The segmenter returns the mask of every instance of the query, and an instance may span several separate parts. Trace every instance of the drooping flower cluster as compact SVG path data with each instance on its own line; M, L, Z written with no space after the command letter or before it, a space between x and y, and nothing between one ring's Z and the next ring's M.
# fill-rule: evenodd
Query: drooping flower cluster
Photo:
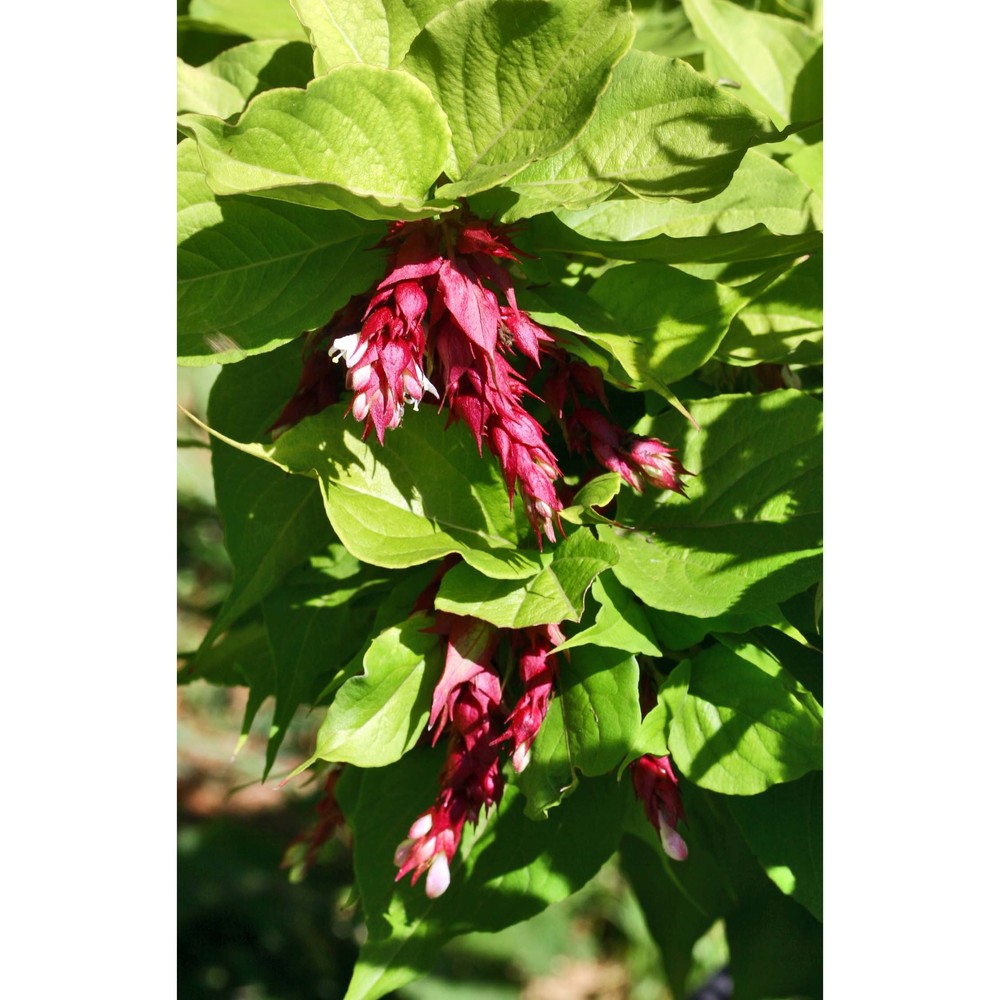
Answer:
M505 785L500 771L497 741L503 722L500 679L491 661L498 637L496 628L478 619L441 614L437 629L446 635L445 669L433 695L430 725L434 730L434 743L447 728L449 733L447 759L440 778L440 792L432 807L411 824L407 837L396 850L397 880L412 871L411 884L427 872L426 893L431 899L440 896L450 885L450 865L460 841L465 824L477 822L481 810L499 802Z
M426 872L425 892L434 899L446 890L451 880L451 865L466 823L476 823L482 810L499 803L504 787L500 758L505 744L514 741L512 760L516 772L523 770L551 699L556 667L552 650L566 639L556 624L504 630L474 617L433 611L434 599L447 565L444 565L417 598L413 610L435 615L433 630L442 636L444 664L432 697L428 727L433 745L445 734L448 740L446 762L439 779L439 792L434 804L411 824L407 836L396 850L397 880L410 872L412 885ZM511 713L505 707L500 675L494 661L504 639L518 659L523 691Z
M511 277L498 261L519 259L503 230L492 231L480 220L465 217L448 221L395 223L383 244L391 249L389 271L365 310L360 330L336 338L330 351L334 360L344 359L348 367L347 386L355 393L351 413L383 442L385 432L399 425L406 402L417 406L427 392L448 405L451 420L460 419L470 428L481 453L484 442L500 462L511 499L520 491L529 520L538 537L555 541L553 522L561 508L554 483L561 475L557 460L544 441L544 430L520 402L527 386L507 357L518 351L537 367L540 347L553 339L518 307Z
M676 451L657 438L639 436L625 430L588 404L595 399L608 409L600 370L565 357L545 386L545 398L558 418L564 419L568 444L572 450L582 454L592 453L605 469L619 473L630 486L641 493L644 480L657 489L667 489L686 496L681 476L690 474L676 456ZM571 399L573 406L569 410L567 404Z
M668 756L656 757L650 755L644 755L629 765L635 794L642 801L648 820L657 831L664 851L670 858L681 862L688 856L687 845L677 830L678 821L685 818L677 779Z

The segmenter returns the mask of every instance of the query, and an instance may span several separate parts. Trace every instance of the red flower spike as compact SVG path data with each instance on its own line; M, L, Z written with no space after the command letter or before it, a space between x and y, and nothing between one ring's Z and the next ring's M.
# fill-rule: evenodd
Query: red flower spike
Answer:
M686 497L685 487L681 480L681 475L692 475L676 458L676 451L656 438L638 436L626 431L596 411L579 407L567 421L571 447L578 451L586 451L588 445L596 458L607 470L617 472L637 491L641 492L644 480L659 489L669 489Z
M521 630L513 635L512 641L525 647L519 658L519 672L524 685L524 692L507 721L507 727L497 742L513 740L512 764L516 772L521 773L530 761L530 750L548 710L556 673L556 662L551 651L567 639L555 624Z
M629 765L635 794L642 801L648 820L657 831L664 851L672 860L681 861L686 859L688 852L686 844L676 829L679 821L685 818L677 778L667 756L657 758L646 754Z
M443 723L451 722L448 753L440 778L440 790L434 805L411 825L407 837L396 850L397 881L410 872L412 885L426 872L425 891L429 898L438 898L450 885L450 865L460 841L465 824L476 822L482 809L500 802L504 787L495 744L502 722L500 680L490 662L496 638L496 629L476 619L441 614L438 627L447 634L451 669L447 657L445 670L434 696L436 710Z

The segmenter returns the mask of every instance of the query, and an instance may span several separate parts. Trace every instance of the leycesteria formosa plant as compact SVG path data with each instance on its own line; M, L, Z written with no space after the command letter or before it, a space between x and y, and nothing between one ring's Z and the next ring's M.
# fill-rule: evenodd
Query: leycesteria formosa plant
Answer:
M258 1L245 6L192 2L178 51L179 361L220 367L205 413L191 417L211 434L215 494L233 574L231 590L198 649L184 652L180 679L249 687L245 732L265 700L274 698L265 777L297 712L324 708L309 768L322 782L316 825L291 845L286 861L300 877L334 839L349 840L367 932L347 998L380 997L431 969L442 944L468 930L494 931L529 918L584 886L608 862L617 865L644 913L672 992L683 996L697 941L721 920L738 996L819 996L821 941L821 767L822 33L815 5L605 0Z

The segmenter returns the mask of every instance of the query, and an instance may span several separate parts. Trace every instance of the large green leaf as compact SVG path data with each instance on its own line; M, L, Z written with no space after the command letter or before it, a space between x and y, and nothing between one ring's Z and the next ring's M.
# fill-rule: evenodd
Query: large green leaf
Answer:
M213 471L217 504L225 530L225 546L235 568L231 591L201 647L206 651L219 634L277 587L289 572L334 540L315 485L307 480L289 476L218 441L213 441ZM263 435L296 385L300 365L297 347L290 345L265 357L247 359L243 364L226 367L217 378L209 400L208 418L212 426L226 433L252 440Z
M283 585L268 595L261 603L274 663L274 706L265 765L265 775L272 765L296 710L302 705L312 706L337 674L362 646L374 618L373 591L381 595L386 587L385 573L360 564L339 545L330 547L329 554L311 559L310 565L290 574Z
M227 118L242 111L250 99L261 91L282 86L305 87L312 77L310 49L305 43L276 40L251 41L226 50L205 65L193 66L177 59L177 111L198 113Z
M532 161L554 153L572 140L589 121L613 67L629 47L634 31L627 0L552 0L545 2L514 0L463 0L429 21L413 42L402 65L426 83L447 114L453 141L447 171L455 183L440 189L443 197L465 196L501 183Z
M743 1000L771 1000L776 997L794 997L800 1000L820 1000L823 995L823 926L802 906L773 889L768 893L761 893L733 910L726 918L726 931L735 996Z
M473 829L467 829L452 867L451 886L438 900L426 899L422 882L413 888L407 879L395 884L394 852L413 820L428 808L436 794L438 772L443 762L442 753L417 751L390 766L361 772L338 788L340 800L355 835L354 866L366 916L368 934L345 1000L373 1000L428 972L443 942L468 931L495 931L525 919L582 887L616 849L620 835L624 787L610 778L587 780L550 820L540 824L527 818L517 788L507 787L500 805Z
M704 79L685 62L635 50L621 60L591 122L569 146L521 170L509 184L519 194L519 205L507 217L531 215L561 207L582 209L621 190L640 197L702 199L723 191L749 147L778 137L768 121Z
M815 197L812 189L790 169L754 150L749 150L724 191L703 201L618 199L603 202L577 212L563 211L556 213L561 221L582 236L602 241L635 241L666 235L676 240L738 232L762 224L773 234L794 235L818 228L814 216Z
M799 780L777 785L758 795L733 797L727 803L755 855L768 875L782 891L804 905L818 920L822 920L823 793L821 772L812 772Z
M386 67L396 67L403 59L413 39L432 17L453 5L454 0L291 0L292 5L315 46L315 59L317 76L343 63L357 62Z
M268 351L327 321L338 308L376 281L383 271L382 256L369 250L384 232L382 227L347 215L244 196L217 198L208 186L194 141L184 140L178 147L178 353L181 364L204 365L238 361L249 355Z
M650 607L698 617L751 612L769 607L815 584L821 573L821 407L815 399L791 389L754 396L722 396L689 405L700 431L673 413L662 416L641 429L676 446L685 467L697 474L687 481L689 499L673 495L623 493L618 500L618 519L638 530L619 530L600 525L600 538L617 543L621 556L613 571L620 581Z
M816 254L791 269L744 308L733 322L717 353L718 358L730 364L751 365L768 362L772 363L813 364L822 362L823 312L823 266L821 254Z
M568 657L560 657L556 677L557 692L533 746L529 763L517 782L526 799L526 809L531 817L543 817L578 787L577 771L587 776L604 774L616 768L624 759L636 740L641 722L638 688L639 670L635 657L617 650L588 646L572 650Z
M761 627L772 627L793 637L798 641L805 641L800 631L788 621L778 604L747 613L732 613L711 617L698 617L650 608L646 609L646 616L657 638L665 649L679 651L688 649L703 641L708 634L728 633L739 635Z
M315 74L320 75L337 66L347 63L362 63L385 67L389 67L389 27L384 3L380 0L291 0L291 5L310 38L315 50Z
M571 534L552 551L541 555L543 568L529 579L500 580L484 575L465 562L450 570L443 579L435 602L436 609L461 615L473 616L504 628L522 628L570 620L579 621L582 613L584 596L597 575L610 567L618 557L614 547L595 540L589 529L581 528Z
M734 289L709 281L705 281L663 264L647 261L615 267L600 276L588 294L617 321L618 332L588 331L586 336L611 352L630 376L663 395L672 395L669 384L693 372L712 356L728 330L731 319L746 302L746 298Z
M189 16L201 23L218 27L239 35L244 35L254 39L275 39L304 40L305 35L287 0L191 0L189 7Z
M271 198L329 209L345 209L364 218L389 220L426 214L423 200L444 166L449 134L444 115L425 86L406 72L364 65L344 65L310 83L304 91L290 88L269 91L254 98L234 126L207 116L187 114L178 118L178 128L197 139L211 188L218 194L257 193Z
M747 229L730 232L711 232L701 236L675 237L664 235L634 240L595 240L575 232L553 214L545 214L528 220L518 242L523 249L542 256L556 253L565 254L599 265L609 260L654 261L669 264L708 262L715 263L756 261L805 253L822 247L822 233L811 231L793 234L774 234L764 224L756 224Z
M712 78L726 77L739 85L739 96L751 106L769 115L776 125L783 128L792 120L813 120L821 113L821 94L812 71L804 72L821 49L821 40L807 27L790 19L745 9L727 0L683 0L684 9L696 33L705 45L705 73Z
M623 870L642 908L644 919L658 948L673 996L686 996L686 980L692 964L692 950L695 943L713 924L713 916L703 912L662 869L661 849L631 834L622 838L620 856Z
M685 776L702 787L729 795L754 795L778 783L792 781L822 767L822 711L811 694L770 655L745 643L739 654L724 645L712 646L689 661L690 677L687 691L670 723L668 745L674 761Z
M521 579L538 574L545 565L537 548L518 549L519 526L496 464L478 453L475 445L463 427L446 432L446 419L428 408L408 415L401 425L387 434L384 446L363 441L361 429L342 406L332 406L292 427L274 443L266 445L226 438L238 451L265 460L285 471L318 478L327 516L346 548L360 560L392 569L438 560L450 553L458 553L477 570L498 579Z
M307 764L317 759L353 764L362 767L382 767L397 760L416 744L428 721L433 690L441 671L440 636L429 632L434 622L430 616L418 615L381 633L364 655L364 673L347 680L337 693L319 730L315 753Z
M553 652L559 652L580 646L591 645L620 650L631 653L659 656L660 651L655 642L652 629L643 611L630 595L611 574L595 579L592 592L598 608L594 623L576 633Z

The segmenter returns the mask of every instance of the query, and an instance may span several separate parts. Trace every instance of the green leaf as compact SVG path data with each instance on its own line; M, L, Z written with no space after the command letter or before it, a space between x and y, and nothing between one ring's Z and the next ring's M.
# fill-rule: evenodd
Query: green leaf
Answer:
M556 807L577 788L580 781L571 756L562 699L557 692L550 701L549 706L530 751L529 762L523 772L514 778L519 790L525 798L525 812L532 819L540 820L548 817L550 809Z
M626 764L646 754L656 757L662 757L668 754L667 740L670 721L676 714L681 703L686 695L690 679L690 661L685 660L672 670L659 686L656 703L644 716L632 747L625 759Z
M697 474L687 481L689 500L676 495L623 493L618 500L617 519L638 529L627 531L598 526L599 537L617 545L621 556L613 573L648 606L698 617L752 612L771 607L814 584L821 574L822 484L821 406L815 399L791 389L756 395L725 395L690 405L701 431L671 413L660 417L641 428L678 448L684 466Z
M677 240L738 232L763 224L771 234L796 235L819 228L813 215L815 202L813 190L796 173L756 150L749 150L728 185L719 194L702 201L620 199L607 201L579 211L559 211L556 216L569 228L587 238L606 241L637 241L664 235Z
M639 669L635 657L617 650L588 646L574 650L567 664L561 662L557 676L558 685L566 722L570 757L573 766L588 776L607 773L617 767L633 744L641 723L641 714L638 695Z
M657 638L665 650L685 650L701 642L710 634L727 633L738 635L760 627L769 626L801 637L801 633L788 622L779 606L775 605L747 613L733 613L704 618L674 613L651 608L647 609L647 617Z
M414 38L429 19L453 4L453 0L291 0L292 6L309 35L315 50L316 75L320 75L341 64L356 62L385 67L395 67L401 62Z
M317 77L344 63L362 63L385 67L389 67L389 29L384 2L377 0L291 0L291 5L315 49L315 67Z
M635 50L621 60L591 122L568 147L526 167L511 180L510 187L519 194L519 206L506 217L521 217L560 208L582 208L621 192L647 198L705 199L724 190L748 148L779 137L768 121L707 81L685 62Z
M348 679L338 691L319 730L315 754L303 767L317 759L353 764L362 767L382 767L398 760L414 746L426 727L429 717L432 692L441 672L440 636L426 631L435 624L431 616L417 615L381 633L364 655L364 674Z
M177 59L177 112L194 112L226 118L242 111L250 99L261 91L282 86L305 87L312 77L310 49L305 43L268 40L249 42L226 50L204 65L192 66Z
M728 806L760 864L779 889L806 907L818 920L822 920L823 797L821 772L812 772L799 780L777 785L758 795L729 799Z
M726 933L730 951L730 962L735 996L743 1000L771 1000L776 997L795 997L804 1000L817 1000L823 996L822 972L823 964L823 927L801 906L775 890L769 893L762 893L738 907L726 917Z
M669 384L693 372L708 360L719 346L733 317L746 302L746 297L726 286L699 279L671 267L653 262L640 262L613 268L600 276L589 291L590 296L617 321L617 332L587 331L587 337L609 350L631 377L663 395L670 393Z
M816 254L788 271L743 309L734 321L715 356L729 364L748 365L768 363L817 364L822 362L823 312L823 266L821 254Z
M590 480L575 494L573 503L560 512L561 520L576 524L603 523L612 523L597 512L595 508L607 505L619 493L622 483L621 475L612 472L597 476Z
M556 677L557 691L531 751L528 765L518 780L518 786L526 797L528 816L541 818L579 787L577 772L590 776L604 774L617 768L633 745L640 727L641 717L638 694L639 668L634 657L617 650L588 646L574 649L568 660L560 658Z
M777 661L762 651L744 646L740 655L720 644L702 652L692 660L689 687L671 722L668 743L674 762L687 778L704 788L730 795L753 795L781 782L792 781L822 766L822 711L812 696Z
M624 788L609 777L586 781L550 820L539 824L527 818L516 788L507 786L500 804L473 829L467 828L452 867L450 888L435 901L425 898L422 882L412 888L407 880L394 884L393 855L414 819L428 808L435 797L442 753L417 751L390 766L360 773L353 793L340 799L355 836L355 871L366 915L368 934L345 1000L373 1000L426 973L435 961L442 943L470 930L496 931L525 919L582 887L616 849L620 835Z
M686 980L692 964L692 949L695 943L712 925L713 919L692 902L662 868L662 851L637 837L627 834L622 839L620 854L623 869L640 904L649 930L658 948L673 996L681 997L686 995Z
M532 218L526 225L524 235L518 239L522 249L541 255L556 253L568 254L599 264L609 260L655 261L667 264L686 264L702 262L720 263L763 260L810 252L822 246L822 235L816 231L787 235L772 233L763 223L733 232L714 232L703 236L675 237L663 235L638 240L620 241L591 239L575 232L554 215L547 214Z
M189 7L190 17L207 25L213 25L239 35L244 35L254 39L277 39L304 40L304 33L289 5L287 0L191 0Z
M408 415L401 425L386 435L384 446L363 441L361 426L345 415L343 406L331 406L316 416L305 419L270 445L250 444L227 438L234 447L289 472L317 478L328 518L347 549L362 561L389 568L402 568L440 559L450 553L458 553L476 570L499 579L522 579L539 573L545 566L537 549L518 549L518 530L505 485L495 464L479 455L471 437L460 428L446 432L444 417L427 408Z
M821 206L823 195L823 142L819 141L796 152L784 161L784 165L809 185L817 197ZM822 225L819 220L816 225Z
M198 657L178 673L178 684L185 684L195 680L228 687L246 686L249 690L249 697L245 708L240 745L249 733L251 725L263 701L274 691L274 665L266 630L260 621L251 621L230 630L212 647L199 652Z
M282 585L263 600L263 613L275 666L274 696L275 702L265 764L265 777L273 764L284 737L297 709L302 705L312 706L337 674L361 648L371 626L375 608L363 598L373 589L381 593L385 588L385 575L360 564L338 544L329 550L331 554L313 558L309 566L291 574Z
M212 117L188 114L178 118L178 129L197 139L211 188L218 194L256 193L271 198L327 209L344 209L363 218L391 220L426 215L424 199L443 168L448 145L448 126L443 113L425 86L406 72L364 65L344 65L310 83L304 91L290 88L269 91L254 98L234 126Z
M383 256L368 249L385 233L383 228L347 215L243 196L217 198L207 185L194 141L184 140L178 147L178 354L180 363L194 365L224 364L273 349L324 323L354 295L369 287L383 272Z
M545 3L516 0L463 0L429 21L413 42L402 65L426 83L447 115L453 139L447 172L455 183L440 188L441 197L463 197L501 183L532 161L556 152L574 138L589 121L615 63L625 54L634 34L627 0L551 0Z
M631 653L659 656L661 652L655 643L652 629L642 610L629 594L612 575L594 580L592 594L599 607L594 625L582 630L557 647L553 652L560 652L579 646L592 645L615 649Z
M201 647L206 651L219 634L277 587L289 572L334 540L314 483L285 474L213 440L213 470L217 505L225 530L225 546L235 568L232 589ZM252 358L239 365L226 367L218 376L209 399L208 418L214 427L251 439L262 436L296 386L300 366L297 349L291 345L264 358Z
M820 115L819 94L812 92L812 79L808 101L802 95L796 100L799 77L821 47L821 41L809 28L789 19L744 9L726 0L683 0L684 9L696 33L705 45L705 71L710 78L724 77L739 84L739 97L752 107L769 115L776 125L783 128L793 120L810 120Z
M678 6L671 9L662 9L663 4L673 0L660 0L660 2L650 5L633 2L633 11L637 26L636 38L633 44L634 50L655 52L660 55L684 58L698 69L701 51L705 48L695 35L682 8Z
M614 547L595 540L587 528L572 533L551 552L542 553L541 560L543 568L530 579L500 580L484 575L466 563L454 567L443 578L435 603L437 610L476 617L500 627L521 628L570 620L579 621L583 610L584 595L597 575L610 567L617 557Z

